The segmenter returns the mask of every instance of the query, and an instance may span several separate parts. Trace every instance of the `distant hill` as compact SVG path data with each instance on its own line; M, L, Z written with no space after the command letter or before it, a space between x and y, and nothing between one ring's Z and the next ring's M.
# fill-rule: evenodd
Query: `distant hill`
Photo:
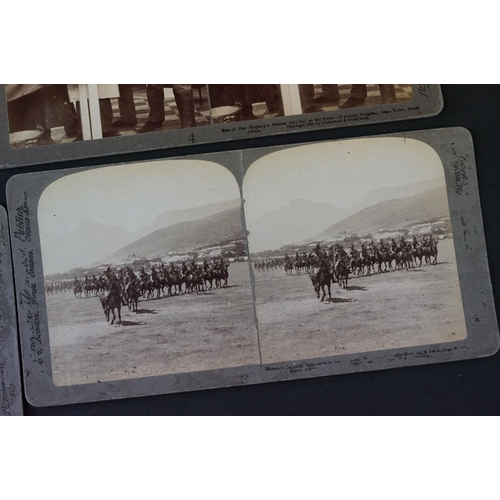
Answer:
M444 177L440 177L428 180L395 187L382 187L368 192L364 199L349 209L346 215L351 215L381 202L412 196L438 187L445 187L445 181Z
M241 206L241 199L233 199L235 200L226 201L207 205L190 209L178 210L171 210L163 213L157 216L153 224L147 226L137 233L137 238L145 236L165 227L188 221L192 221Z
M316 203L302 199L293 199L287 207L267 213L252 223L248 223L248 229L250 233L250 245L253 253L265 250L271 250L279 248L285 245L302 241L313 236L325 228L342 219L344 215L343 211L333 205L322 203Z
M138 258L154 258L172 252L185 252L239 240L245 237L241 216L241 206L237 207L196 220L178 223L156 231L139 239L115 252L99 263L113 263L126 261L130 255L134 255Z
M446 190L445 185L408 197L381 202L352 215L333 225L309 241L332 239L338 237L340 233L363 235L375 232L382 229L395 229L450 216Z

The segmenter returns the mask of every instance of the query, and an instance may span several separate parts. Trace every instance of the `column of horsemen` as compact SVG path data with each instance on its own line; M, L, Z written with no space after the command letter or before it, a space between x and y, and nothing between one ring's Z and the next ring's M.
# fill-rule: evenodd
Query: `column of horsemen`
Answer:
M169 267L162 264L157 266L153 264L148 272L142 266L137 274L129 267L124 267L115 270L109 267L98 276L94 275L80 279L75 276L74 280L47 284L46 289L47 293L56 293L73 289L76 299L84 296L99 296L117 288L125 303L129 296L143 297L147 299L158 298L162 295L167 296L194 293L215 288L227 287L229 263L221 257L209 263L205 258L202 264L198 264L193 260L189 265L185 260L180 266L172 262Z
M75 299L84 296L98 296L108 323L112 313L111 325L115 323L116 315L121 325L121 306L127 306L134 312L138 313L138 302L140 297L149 299L175 295L195 293L213 289L214 283L216 288L226 288L228 284L228 269L230 264L221 257L209 263L206 258L200 266L194 260L188 265L185 260L180 267L173 262L168 268L163 263L158 266L152 265L149 274L142 266L137 274L129 267L114 270L109 267L98 277L94 275L92 277L86 276L83 280L75 276L72 283ZM51 283L52 290L46 289L47 293L54 293L58 290ZM65 289L68 282L66 281L61 283Z
M408 270L416 266L437 264L438 246L438 241L432 236L426 236L419 242L414 235L412 240L406 240L402 236L398 242L393 237L390 242L382 240L377 243L372 240L362 243L360 249L355 248L353 243L347 251L340 242L324 248L319 244L310 252L296 253L295 257L288 255L254 262L254 270L259 271L267 271L284 268L286 275L308 273L319 299L319 290L323 290L323 301L325 296L325 286L330 294L330 283L338 282L339 286L347 289L349 275L360 276L365 274L369 275L376 272L380 273L399 270Z

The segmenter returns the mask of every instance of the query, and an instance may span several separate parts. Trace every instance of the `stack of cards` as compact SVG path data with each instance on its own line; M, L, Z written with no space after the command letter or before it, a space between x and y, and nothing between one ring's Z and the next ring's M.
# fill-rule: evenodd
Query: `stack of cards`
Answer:
M25 395L31 405L47 406L260 383L461 360L495 354L500 342L489 274L471 136L466 129L450 128L342 140L232 151L150 161L57 170L16 175L8 181L7 195ZM228 89L190 89L195 99L207 99L206 128L157 131L137 149L132 135L84 143L36 144L7 152L20 165L39 152L42 163L63 153L70 159L92 151L97 156L127 151L176 145L181 134L192 134L199 142L215 142L226 138L241 138L252 128L262 135L297 130L292 123L304 121L309 129L356 124L353 112L370 122L435 114L443 107L438 85L368 86L362 106L354 100L354 86L340 86L341 100L354 106L324 111L303 109L309 85L279 86L278 109L285 110L301 101L304 117L268 117L271 101L260 119L227 118L227 123L215 124L213 111L226 104ZM2 370L2 412L20 413L17 350L7 227L3 221L2 288L7 306L1 310L4 336ZM313 100L319 107L324 87L311 85ZM183 109L178 86L173 86L177 114ZM378 102L391 94L395 102ZM253 112L261 108L250 99ZM243 109L246 102L234 101Z

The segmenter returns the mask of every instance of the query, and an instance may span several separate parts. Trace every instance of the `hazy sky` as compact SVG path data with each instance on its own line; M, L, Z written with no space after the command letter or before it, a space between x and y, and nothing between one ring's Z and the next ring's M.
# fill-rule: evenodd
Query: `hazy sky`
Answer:
M159 214L172 210L182 210L234 199L240 197L238 185L233 175L225 168L212 162L191 160L164 160L106 167L69 175L56 181L45 189L39 203L39 220L45 234L62 234L77 228L83 221L115 226L132 231L136 231L153 222Z
M247 222L251 223L266 213L288 206L291 200L299 198L331 204L343 209L362 201L369 192L379 188L400 186L445 176L443 166L438 154L429 146L417 140L400 138L365 138L301 146L270 154L255 162L247 171L243 186L243 195L245 199L245 215Z
M239 187L232 173L225 168L212 162L187 160L164 160L100 168L70 175L56 181L46 188L39 201L38 212L44 273L65 272L75 267L89 265L106 257L137 238L136 232L153 223L158 215L173 210L183 210L240 198ZM108 229L109 225L129 231L133 233ZM99 230L89 223L96 223L107 228Z

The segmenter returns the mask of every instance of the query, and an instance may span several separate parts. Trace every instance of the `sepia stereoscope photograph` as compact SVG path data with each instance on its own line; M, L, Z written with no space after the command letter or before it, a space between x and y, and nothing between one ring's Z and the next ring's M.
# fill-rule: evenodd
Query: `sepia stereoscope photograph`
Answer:
M452 342L467 338L443 166L436 152L421 141L399 138L373 138L299 146L263 156L248 168L243 182L243 210L237 181L228 169L209 161L177 160L108 167L71 174L52 183L41 195L38 211L53 374L55 385L73 385L91 382L191 372L264 363L272 363ZM242 216L244 212L248 241Z
M244 180L243 191L250 255L255 281L255 301L263 363L271 363L451 342L463 340L467 334L458 274L443 165L437 153L423 142L402 138L372 138L299 146L264 156L249 167Z
M319 113L409 102L414 98L412 84L240 84L236 85L210 84L61 84L54 85L37 84L6 84L6 90L10 145L17 149L133 135L217 125Z
M7 188L17 294L16 298L27 396L31 404L42 406L262 383L475 358L498 351L498 329L486 257L472 143L469 132L456 128L366 138L252 149L108 166L30 173L13 176Z
M240 193L236 180L229 170L212 162L191 160L171 160L123 165L89 170L69 175L50 184L39 199L38 212L53 378L55 385L73 385L216 369L255 364L260 362Z

